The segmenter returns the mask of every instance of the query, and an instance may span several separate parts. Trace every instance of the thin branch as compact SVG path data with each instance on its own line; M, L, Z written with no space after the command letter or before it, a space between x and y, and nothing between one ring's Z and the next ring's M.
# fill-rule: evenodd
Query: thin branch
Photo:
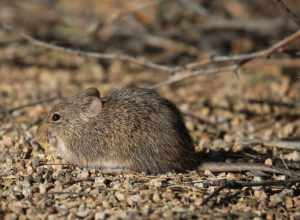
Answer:
M32 44L43 48L54 50L79 56L99 59L106 60L117 60L129 62L134 64L152 69L170 73L176 72L177 68L178 67L171 67L154 63L150 61L146 60L142 58L137 58L130 56L126 55L106 53L92 52L85 51L69 48L64 47L49 43L35 38L25 33L17 31L16 29L9 25L1 23L0 29L1 29L8 32L12 32L16 34L20 37L26 40Z
M29 103L15 107L8 109L0 109L0 113L6 113L10 114L16 111L29 107L31 107L42 104L54 101L60 98L58 97L54 97L50 98L44 99Z
M231 56L218 56L213 58L211 62L215 63L234 62L238 62L244 64L254 59L270 57L269 56L277 52L283 52L283 51L287 46L300 39L300 30L298 30L298 31L292 34L280 41L268 48L257 52L246 54L237 55Z
M149 7L161 4L164 0L156 0L151 2L138 5L137 7L130 9L118 11L119 12L114 13L102 22L101 21L94 25L96 26L90 32L91 34L95 36L104 26L108 26L113 24L114 22L118 20L119 21L135 13L140 11L145 10Z
M214 197L218 196L218 195L222 190L226 188L226 186L221 186L219 187L212 193L203 199L201 206L202 205L206 205L210 199L212 199Z
M13 112L21 110L25 108L32 107L38 105L47 103L52 102L59 99L61 97L52 97L50 98L44 99L33 102L28 103L26 104L11 108L8 109L4 108L0 109L0 116L1 116L2 113L4 115L1 117L0 118L0 121L4 119L7 115L12 114Z
M300 30L290 35L266 49L252 53L229 56L217 56L213 57L206 62L202 62L190 63L184 66L171 66L158 64L142 58L137 58L127 55L83 51L56 45L37 39L27 34L18 31L11 26L2 23L0 29L14 33L32 44L43 48L55 50L75 55L99 59L112 60L117 60L129 62L143 67L166 73L173 74L168 80L152 86L151 88L156 88L165 85L171 84L194 76L210 74L226 71L236 72L242 66L255 59L262 58L266 58L276 53L283 52L285 48L294 42L300 39Z
M215 74L221 72L227 72L225 71L233 72L237 67L237 65L233 64L233 65L225 67L218 67L214 68L202 69L191 71L190 71L183 73L179 72L172 76L168 79L167 80L149 87L149 88L154 89L161 87L166 85L173 84L180 81L193 77L201 75Z
M300 151L300 141L295 141L277 140L272 140L268 141L256 139L244 139L246 140L242 140L241 143L243 145L250 145L261 144L268 147L274 147L284 149L286 149Z
M198 15L203 16L208 16L209 14L207 10L203 7L201 6L197 3L191 0L178 0L179 4L180 2L182 6L192 11L197 13Z
M162 0L157 0L147 3L143 3L139 5L135 8L127 10L123 10L118 12L115 14L114 14L109 18L108 19L109 22L104 22L107 23L112 24L114 21L119 20L125 17L140 11L143 10L147 9L149 7L161 4L164 1Z
M245 187L249 187L266 186L277 186L290 187L290 186L295 184L300 183L300 178L293 178L295 179L279 180L275 180L255 181L245 181L229 180L225 179L221 180L214 180L212 181L210 180L204 181L199 182L202 183L208 188L209 187L215 186L232 189L237 189ZM193 182L196 183L200 183L198 182Z
M64 166L75 167L75 165L68 163L47 163L41 162L37 165L40 166Z
M167 80L154 85L149 88L157 88L166 85L175 83L184 79L196 76L222 72L227 71L236 72L244 65L255 59L262 58L266 58L276 53L283 52L286 47L296 41L300 39L300 30L285 38L268 48L263 50L252 53L238 55L228 56L218 56L214 57L205 63L193 63L189 64L184 67L176 74L172 76ZM227 64L228 66L222 67L215 67L209 68L206 66L213 66L217 64L223 65ZM182 72L190 71L184 74Z
M300 27L300 18L288 7L287 3L283 0L275 0L281 7L282 5L282 7L288 16L289 17Z
M214 192L209 195L203 200L202 205L206 205L210 199L217 196L222 190L227 189L240 189L246 187L255 187L262 186L260 187L271 186L282 186L286 188L290 188L290 186L295 184L300 183L300 178L296 178L298 179L280 180L276 180L256 181L247 182L249 181L226 180L228 179L220 180L216 180L210 181L210 180L202 182L203 184L204 182L205 187L218 187Z
M22 105L12 108L6 110L6 112L10 113L10 114L14 112L28 107L32 107L38 105L47 103L52 102L59 99L59 97L54 97L50 98L44 99L29 103Z
M223 17L215 16L211 16L207 18L207 19L199 28L198 26L199 31L213 31L217 30L228 31L243 31L257 34L261 35L265 37L267 36L272 37L270 36L275 36L284 30L289 30L294 31L297 26L293 21L289 22L284 18L255 18L247 19L243 18L235 19L227 19Z

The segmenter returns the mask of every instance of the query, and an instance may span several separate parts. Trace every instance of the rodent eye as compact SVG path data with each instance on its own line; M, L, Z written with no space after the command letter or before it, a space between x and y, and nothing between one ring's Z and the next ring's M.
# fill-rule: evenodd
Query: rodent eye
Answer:
M52 116L51 120L55 122L59 121L61 117L62 116L58 113L54 113Z

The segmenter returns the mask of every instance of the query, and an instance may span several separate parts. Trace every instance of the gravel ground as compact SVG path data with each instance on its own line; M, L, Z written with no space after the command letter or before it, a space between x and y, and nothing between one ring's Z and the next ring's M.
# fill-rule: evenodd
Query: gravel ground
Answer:
M21 106L61 95L68 96L91 86L99 88L102 94L107 94L111 89L132 85L142 86L154 84L167 79L167 75L118 61L104 62L72 56L59 52L39 49L21 40L14 34L0 32L0 219L162 219L293 219L300 219L300 194L299 185L243 187L237 189L208 186L206 181L221 180L261 181L270 180L289 180L286 176L254 172L234 173L217 173L194 171L183 173L170 173L154 176L137 173L104 174L96 170L87 170L64 164L60 159L48 154L35 141L36 132L42 118L55 102L40 103L27 107L16 108ZM300 137L299 118L300 84L294 74L299 72L299 60L292 65L281 62L257 62L244 69L242 74L238 77L231 73L221 73L217 75L193 78L170 86L165 86L158 89L159 93L173 101L184 113L187 126L195 142L196 149L206 157L218 155L230 162L241 161L270 164L292 164L299 167L300 161L300 153L292 150L283 150L258 144L241 144L241 140L251 138L269 140ZM45 38L51 20L54 26L49 39L69 38L69 43L88 47L89 43L81 38L83 33L73 34L82 24L79 19L74 31L56 24L55 15L34 4L27 5L4 2L0 11L1 17L22 24L22 17L27 24L20 27ZM232 52L243 52L264 46L254 44L251 37L237 35L235 44L231 44ZM58 7L61 13L69 13L70 19L75 11L84 11L86 6L79 9L76 3L72 8L65 0ZM170 55L173 51L168 53L149 55L153 60L167 58L169 62L176 62L176 58ZM228 1L232 5L236 4L236 9L228 12L238 15L238 10L248 11L248 6L238 1ZM128 52L131 47L134 54L140 51L138 43L135 48L130 39L123 49ZM26 17L26 7L31 7L32 13L41 20ZM153 22L151 10L144 19L145 24ZM120 44L107 47L108 51L116 49ZM222 3L216 13L221 12L225 7ZM272 42L281 38L276 33ZM35 21L45 25L36 26ZM233 49L238 40L240 45ZM211 50L209 42L206 50Z

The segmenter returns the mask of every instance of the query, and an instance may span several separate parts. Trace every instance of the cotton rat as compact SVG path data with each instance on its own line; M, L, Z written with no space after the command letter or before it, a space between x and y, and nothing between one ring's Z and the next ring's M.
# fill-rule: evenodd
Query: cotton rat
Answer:
M192 168L194 163L191 157L194 153L194 149L192 140L183 121L181 114L175 105L166 99L158 95L154 90L137 88L127 88L114 91L105 97L101 97L100 92L95 88L90 88L74 96L63 99L52 109L38 131L38 141L43 144L47 143L54 147L62 158L76 165L87 167L97 167L107 171L120 170L125 170L142 171L148 173L160 173L170 171L181 171Z
M157 94L153 89L127 88L114 91L105 97L101 97L100 92L95 88L90 88L74 96L62 99L50 112L38 131L38 142L42 144L48 144L65 160L78 166L99 168L108 172L115 172L127 170L149 173L162 173L170 171L184 171L197 167L201 170L209 170L217 172L255 170L291 175L284 169L279 169L257 164L244 163L232 164L212 162L199 163L195 153L192 139L184 123L181 113L173 103Z

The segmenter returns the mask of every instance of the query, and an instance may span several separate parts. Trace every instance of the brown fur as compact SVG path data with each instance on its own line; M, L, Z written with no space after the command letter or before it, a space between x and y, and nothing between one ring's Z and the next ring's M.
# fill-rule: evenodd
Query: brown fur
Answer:
M215 162L203 162L204 158L198 156L194 150L193 142L184 123L181 113L173 103L158 95L155 91L150 89L128 88L114 91L106 97L101 97L99 91L95 88L91 88L72 97L62 99L50 112L38 131L38 141L42 144L52 145L61 157L69 162L79 166L99 168L104 171L115 172L129 170L148 173L161 173L171 171L183 171L197 167L200 170L210 170L214 172L225 172L229 171L238 172L249 170L284 174L291 176L300 176L299 172L267 166L261 164L237 163L230 164ZM52 120L54 114L59 114L60 118L57 122Z
M101 98L94 87L72 97L64 99L52 109L47 118L39 130L39 137L40 142L48 142L49 132L63 141L68 151L65 155L63 152L60 156L68 161L77 165L91 167L99 167L105 169L112 164L121 170L126 169L151 173L160 173L170 171L181 171L192 168L195 164L192 158L194 152L194 148L192 140L186 128L181 115L179 111L174 104L158 95L154 90L134 88L128 88L114 91L106 97ZM101 109L98 114L90 117L90 106L94 99L100 99L102 104ZM62 116L60 122L51 122L52 113L58 113Z

